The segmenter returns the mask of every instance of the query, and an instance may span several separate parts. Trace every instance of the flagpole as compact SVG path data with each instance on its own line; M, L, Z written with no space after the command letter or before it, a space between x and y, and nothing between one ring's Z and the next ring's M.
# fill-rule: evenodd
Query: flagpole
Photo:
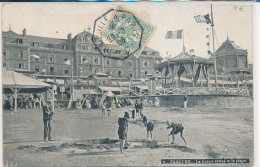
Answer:
M217 74L216 59L215 51L214 36L214 30L213 26L214 28L213 16L212 3L211 6L211 14L212 24L211 22L212 31L213 45L213 49L214 59L214 63L215 77L215 81L216 87L218 87L217 78Z
M183 38L183 52L185 52L184 39L184 30L182 28Z
M72 103L74 100L74 91L73 78L73 58L71 58L71 97Z

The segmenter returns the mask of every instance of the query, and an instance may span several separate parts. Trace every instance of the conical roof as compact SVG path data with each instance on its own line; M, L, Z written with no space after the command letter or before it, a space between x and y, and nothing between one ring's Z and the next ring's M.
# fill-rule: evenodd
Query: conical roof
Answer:
M236 50L244 51L244 49L243 49L237 45L232 41L228 40L230 39L228 37L227 39L224 43L223 41L222 45L217 49L216 53L220 52L231 51L238 51Z

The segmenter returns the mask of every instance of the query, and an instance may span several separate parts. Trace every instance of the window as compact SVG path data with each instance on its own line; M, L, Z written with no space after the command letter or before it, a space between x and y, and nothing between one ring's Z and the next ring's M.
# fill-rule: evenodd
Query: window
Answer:
M67 45L63 45L63 49L66 50L68 50L68 46Z
M33 47L39 47L39 43L37 42L33 42Z
M54 72L54 67L50 67L50 72Z
M86 56L81 56L81 61L82 63L86 63L86 60L87 62Z
M22 51L20 51L18 57L20 59L24 60L25 58L24 52Z
M95 58L94 61L95 64L98 64L98 58Z
M7 59L7 51L5 50L3 50L3 55L4 59Z
M108 70L106 70L106 74L110 75L110 71Z
M98 48L96 46L94 49L95 52L98 52Z
M127 62L127 66L130 67L132 67L132 63L131 62Z
M149 68L149 63L146 59L144 62L144 68Z
M48 48L53 48L53 44L48 44Z
M132 78L132 74L128 75Z
M67 69L65 69L64 72L65 75L68 75L69 74L69 70Z
M82 44L81 49L85 51L86 50L86 46L84 44L83 46Z
M97 68L95 68L95 73L98 73L99 71L99 69Z
M35 71L38 72L39 72L39 66L35 66Z
M144 74L146 77L148 73L146 70Z
M7 64L6 66L6 63L3 63L3 68L6 68Z
M118 77L121 77L122 73L121 71L118 71Z
M81 36L80 39L81 41L85 41L85 40L84 36Z
M24 64L23 63L19 63L18 65L18 69L24 69Z
M21 44L23 43L23 39L18 39L18 43Z
M49 58L49 63L54 63L54 55L50 55Z
M121 54L121 51L120 50L116 50L116 54Z

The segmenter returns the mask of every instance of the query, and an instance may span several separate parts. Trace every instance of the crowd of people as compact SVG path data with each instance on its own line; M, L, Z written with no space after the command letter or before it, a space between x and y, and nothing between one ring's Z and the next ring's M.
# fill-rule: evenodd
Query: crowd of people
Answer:
M33 109L40 108L40 101L38 95L35 94L31 96L19 96L17 99L17 109ZM9 110L10 110L14 109L15 105L15 99L14 97L12 98L8 98L8 99L4 101L4 109Z

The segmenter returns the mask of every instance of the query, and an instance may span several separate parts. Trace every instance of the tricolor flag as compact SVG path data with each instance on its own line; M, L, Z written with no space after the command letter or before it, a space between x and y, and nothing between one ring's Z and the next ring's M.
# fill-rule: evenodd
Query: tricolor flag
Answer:
M169 39L182 39L182 34L183 30L179 30L175 31L167 31L166 37L164 38Z
M205 15L202 15L194 16L195 21L198 23L205 23L210 24L211 22L209 15L209 14Z
M65 61L64 64L69 65L71 65L71 63L69 59Z

